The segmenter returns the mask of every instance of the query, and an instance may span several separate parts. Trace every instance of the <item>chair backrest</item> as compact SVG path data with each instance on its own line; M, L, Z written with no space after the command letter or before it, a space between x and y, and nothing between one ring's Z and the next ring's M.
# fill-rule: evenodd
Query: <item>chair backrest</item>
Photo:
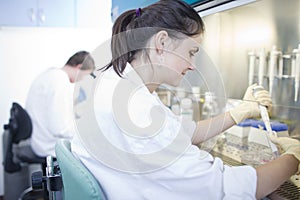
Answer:
M61 172L63 183L63 194L65 200L84 200L82 199L91 200L105 200L107 199L104 191L99 183L87 168L72 154L71 150L71 146L69 141L65 139L60 139L56 144L55 150L57 159Z
M26 139L30 137L32 133L32 124L31 119L29 115L26 110L22 108L23 107L18 104L19 103L13 102L10 111L10 115L9 124L4 125L4 129L7 130L9 130L13 137L12 142L14 143L18 143L22 140Z
M4 161L4 168L6 172L12 173L21 170L21 166L19 163L15 163L13 159L14 156L13 151L13 144L17 144L22 140L24 140L30 137L32 133L32 123L30 117L26 111L17 103L15 102L14 101L10 110L10 114L9 123L4 125L4 128L5 132L3 136L4 140L3 141L5 147L4 148L4 152L5 156Z

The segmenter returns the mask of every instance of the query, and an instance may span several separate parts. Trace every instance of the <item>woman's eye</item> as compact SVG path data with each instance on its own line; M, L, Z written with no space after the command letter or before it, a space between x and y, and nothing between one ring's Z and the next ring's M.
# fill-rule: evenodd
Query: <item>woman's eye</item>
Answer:
M193 52L191 52L189 53L191 57L195 56L195 53Z
M194 57L196 54L197 53L199 52L199 48L194 48L196 49L191 49L189 52L190 57Z

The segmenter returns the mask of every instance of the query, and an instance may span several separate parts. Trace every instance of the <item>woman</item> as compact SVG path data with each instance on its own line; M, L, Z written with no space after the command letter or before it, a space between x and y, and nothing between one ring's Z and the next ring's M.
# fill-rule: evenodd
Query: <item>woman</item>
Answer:
M259 116L258 104L271 107L271 100L267 91L261 90L253 97L253 85L246 90L243 102L235 108L214 118L196 123L183 121L164 106L155 93L155 89L162 84L177 86L187 72L194 69L193 63L194 55L199 51L199 47L204 31L204 25L198 14L187 4L179 0L162 0L145 8L127 11L117 18L113 27L113 37L111 41L112 61L104 69L103 73L99 77L95 98L95 116L98 123L96 129L93 117L87 117L88 130L81 127L82 123L78 122L79 135L72 141L72 150L100 182L106 192L109 199L233 199L260 199L273 191L292 175L296 173L299 162L292 151L267 164L256 169L250 166L232 167L227 166L218 158L214 158L208 153L199 149L196 145L216 135L244 119Z

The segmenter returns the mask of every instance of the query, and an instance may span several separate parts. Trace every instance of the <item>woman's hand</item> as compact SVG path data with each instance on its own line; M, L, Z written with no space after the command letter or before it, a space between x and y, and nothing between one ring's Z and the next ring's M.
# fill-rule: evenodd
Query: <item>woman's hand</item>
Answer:
M231 116L233 119L237 124L245 119L258 117L260 114L259 104L267 107L270 112L272 106L272 102L271 97L269 93L269 92L265 90L262 86L258 86L257 84L250 85L247 89L243 98L243 102L231 110L229 112Z

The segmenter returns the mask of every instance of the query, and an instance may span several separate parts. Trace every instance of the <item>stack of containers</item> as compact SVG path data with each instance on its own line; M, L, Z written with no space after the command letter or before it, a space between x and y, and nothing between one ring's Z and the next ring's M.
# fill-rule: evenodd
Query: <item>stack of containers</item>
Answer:
M249 119L247 119L232 127L226 131L229 134L234 135L241 138L248 137L248 142L252 142L267 146L268 146L267 133L267 131L264 122L261 120ZM277 121L270 121L272 130L276 132L278 137L287 137L289 136L288 131L288 125Z

